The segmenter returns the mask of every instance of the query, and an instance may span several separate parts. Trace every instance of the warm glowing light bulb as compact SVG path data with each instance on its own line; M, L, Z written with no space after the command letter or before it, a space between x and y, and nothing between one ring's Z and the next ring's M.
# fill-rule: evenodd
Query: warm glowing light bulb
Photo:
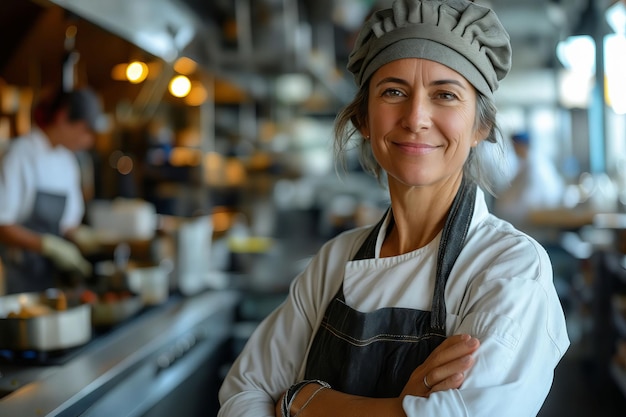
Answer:
M173 77L169 84L169 91L173 96L181 98L186 96L189 94L191 87L191 83L188 77L181 75Z
M145 80L148 75L148 67L145 63L138 61L133 61L127 66L126 71L126 76L129 81L134 84L140 83Z

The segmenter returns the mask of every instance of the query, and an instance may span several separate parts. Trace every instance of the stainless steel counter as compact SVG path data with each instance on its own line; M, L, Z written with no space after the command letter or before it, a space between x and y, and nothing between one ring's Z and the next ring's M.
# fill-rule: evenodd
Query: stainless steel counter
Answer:
M236 291L205 291L192 297L173 297L164 305L153 307L107 333L97 336L70 359L61 365L34 366L0 365L0 391L8 394L0 399L0 416L7 417L50 416L139 416L167 415L157 404L192 378L198 370L206 369L205 363L210 360L215 371L220 366L219 359L214 358L229 338L240 296Z

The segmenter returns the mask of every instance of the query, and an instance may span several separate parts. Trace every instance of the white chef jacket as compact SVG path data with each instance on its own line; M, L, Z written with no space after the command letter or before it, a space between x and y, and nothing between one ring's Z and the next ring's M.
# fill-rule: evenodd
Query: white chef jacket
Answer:
M534 240L488 212L483 192L478 189L475 209L464 247L451 272L445 291L447 335L467 333L480 339L481 345L475 354L476 362L468 372L462 388L432 393L429 398L405 396L402 405L407 416L471 417L486 416L527 417L536 416L551 387L555 367L569 346L563 311L552 281L552 268L546 251ZM402 307L430 310L434 285L439 236L426 246L415 251L394 257L378 258L385 232L386 223L379 232L375 259L351 260L373 227L369 226L345 232L325 244L304 271L292 282L287 299L259 325L230 370L220 390L221 407L218 417L274 416L274 403L289 386L303 378L309 348L326 309L345 276L344 291L347 305L359 311L370 311L384 307ZM359 281L349 279L354 269L371 271L364 277L361 272Z
M65 209L60 222L60 229L62 233L80 224L84 213L84 204L81 186L80 169L75 154L63 146L53 147L42 131L36 128L32 132L24 136L12 140L6 152L0 160L0 224L4 225L21 223L31 216L37 190L66 196L66 202Z

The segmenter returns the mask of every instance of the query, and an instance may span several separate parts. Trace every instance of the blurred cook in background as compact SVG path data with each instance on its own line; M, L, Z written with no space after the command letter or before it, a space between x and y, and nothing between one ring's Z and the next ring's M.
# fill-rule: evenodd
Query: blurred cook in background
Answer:
M80 168L75 153L92 147L102 114L101 105L95 93L89 87L68 92L60 91L40 101L35 107L33 117L35 126L29 134L13 139L0 161L0 254L4 266L5 294L43 290L57 285L56 278L62 274L80 277L91 275L91 265L83 255L97 248L95 236L91 229L82 224L85 205L82 192Z
M517 158L517 171L509 187L500 193L494 204L494 213L501 218L510 222L515 226L535 236L540 232L530 224L528 216L532 210L556 209L561 207L566 184L564 179L547 155L532 151L530 134L525 131L515 132L511 137L514 151Z

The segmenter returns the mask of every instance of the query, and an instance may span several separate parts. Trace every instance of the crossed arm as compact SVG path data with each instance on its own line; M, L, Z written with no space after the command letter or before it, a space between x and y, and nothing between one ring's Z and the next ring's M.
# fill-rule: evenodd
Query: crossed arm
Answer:
M321 416L362 417L377 416L402 417L406 416L402 407L402 399L407 395L426 397L435 392L459 388L463 382L465 373L474 363L474 353L480 345L479 340L465 334L451 336L435 349L425 362L416 368L410 377L401 394L394 398L369 398L352 395L329 389L322 389L318 383L307 384L295 397L290 412L290 416L308 417ZM276 404L276 417L282 417L281 408L282 396Z

